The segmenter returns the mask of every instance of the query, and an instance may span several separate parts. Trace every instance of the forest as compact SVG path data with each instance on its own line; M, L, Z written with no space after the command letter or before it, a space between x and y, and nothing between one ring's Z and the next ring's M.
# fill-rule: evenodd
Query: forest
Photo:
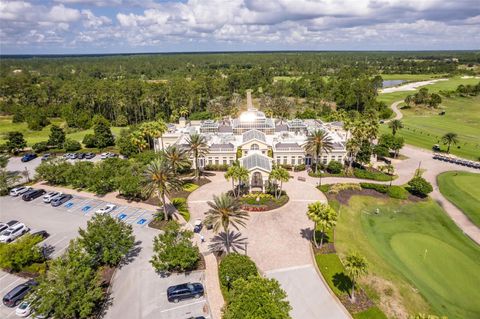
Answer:
M480 55L476 52L295 52L172 54L94 56L3 57L0 61L0 114L13 116L13 122L27 122L30 130L39 130L48 125L50 118L62 118L71 129L86 129L91 127L94 115L101 115L117 126L125 126L153 120L175 121L181 116L187 116L191 119L206 119L236 114L243 102L245 89L252 89L254 96L266 113L279 117L329 117L335 109L361 113L374 112L381 118L389 118L391 111L385 103L377 101L377 91L382 85L382 74L402 73L407 74L434 74L451 75L456 74L459 65L471 66L480 63Z

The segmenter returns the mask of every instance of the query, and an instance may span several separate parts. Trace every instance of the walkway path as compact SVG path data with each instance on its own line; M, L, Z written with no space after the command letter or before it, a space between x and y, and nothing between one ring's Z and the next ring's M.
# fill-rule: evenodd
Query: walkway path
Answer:
M261 273L271 278L276 278L288 294L288 298L293 308L291 314L293 318L311 319L322 318L342 319L351 317L337 299L330 292L328 288L316 272L310 248L309 238L312 225L306 215L307 205L313 201L326 200L323 194L307 183L292 180L283 185L292 200L284 206L274 211L257 213L251 213L245 229L240 229L241 234L247 241L247 253L256 263ZM209 178L213 181L201 187L189 196L188 202L192 219L204 218L204 214L208 209L207 201L212 199L214 195L228 191L231 187L231 183L225 180L221 172ZM202 230L208 244L214 234L210 231ZM206 253L209 249L207 244L200 244L201 251ZM215 313L214 304L209 295L209 300L212 312ZM245 246L241 245L241 253L244 253Z
M391 107L394 113L395 113L395 117L392 119L386 121L384 122L389 122L393 120L399 120L403 118L403 114L401 112L398 108L398 104L399 105L405 101L403 100L399 100L401 101L397 101L393 103L392 103Z

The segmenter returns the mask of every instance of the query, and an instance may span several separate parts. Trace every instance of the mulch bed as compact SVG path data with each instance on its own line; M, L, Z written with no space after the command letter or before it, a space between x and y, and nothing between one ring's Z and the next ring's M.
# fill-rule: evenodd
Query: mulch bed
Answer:
M326 193L327 200L337 200L340 204L344 205L348 205L348 203L352 196L357 196L355 195L364 196L370 196L381 199L389 199L390 197L386 194L375 191L377 190L371 189L353 190L342 190L336 194L332 194ZM414 202L419 202L427 200L416 196L415 195L409 194L407 200Z
M344 294L339 297L342 303L347 309L350 313L358 313L366 310L376 305L369 299L367 295L362 289L358 290L356 287L355 294L355 303L352 303L352 302L348 294Z
M159 220L153 219L148 225L148 227L160 230L163 230L168 222L168 221L163 220Z
M315 254L329 254L336 253L336 249L335 248L334 243L324 243L322 247L323 248L317 248L312 242L312 247Z
M256 204L245 204L247 203L242 204L241 208L246 211L251 212L264 212L276 209L281 207L288 203L289 200L288 195L286 200L279 203L280 200L272 200L264 204L254 205Z

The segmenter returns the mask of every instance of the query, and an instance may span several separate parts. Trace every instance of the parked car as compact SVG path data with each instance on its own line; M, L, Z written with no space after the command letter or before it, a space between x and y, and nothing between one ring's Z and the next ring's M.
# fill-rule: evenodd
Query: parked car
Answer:
M10 196L18 196L23 194L27 192L32 189L31 187L27 186L20 186L22 187L17 187L10 190Z
M436 145L433 145L432 150L435 151L440 151L440 146L438 144L434 144Z
M204 293L204 289L202 283L187 283L168 287L167 292L167 298L169 302L179 303L178 302L183 299L200 298Z
M5 306L12 308L18 305L28 293L32 288L38 284L35 280L30 280L26 282L15 287L11 290L4 296L2 301Z
M77 153L76 158L79 159L84 159L85 157L85 153L79 152L81 153Z
M21 159L22 162L27 162L32 160L37 157L37 155L33 153L26 153Z
M53 191L44 195L43 198L44 203L50 203L53 199L62 195L63 193L61 192Z
M72 199L73 197L72 195L68 194L62 194L61 196L57 197L54 199L52 199L51 204L53 207L57 207Z
M199 233L201 230L203 226L202 223L201 219L196 219L194 222L194 233Z
M106 206L96 211L95 213L100 214L106 214L111 212L112 211L117 208L117 206L113 204L107 204Z
M31 313L31 309L30 302L28 301L24 301L20 303L15 312L17 316L22 317L28 317Z
M39 197L45 194L47 192L43 189L35 189L33 190L28 192L23 195L22 198L25 201L30 201Z
M18 223L14 225L3 231L0 235L0 242L7 243L11 242L24 234L29 231L29 229L25 224L21 223Z
M19 222L15 220L12 220L6 223L0 223L0 234L4 231L13 226L19 223Z
M30 235L35 236L39 236L43 238L44 239L48 238L50 235L47 231L43 230L41 230L36 232L35 232Z
M90 153L86 153L85 155L85 159L92 159L97 155L94 153L88 152Z
M46 153L41 157L41 161L43 161L47 160L51 158L51 154L50 153Z

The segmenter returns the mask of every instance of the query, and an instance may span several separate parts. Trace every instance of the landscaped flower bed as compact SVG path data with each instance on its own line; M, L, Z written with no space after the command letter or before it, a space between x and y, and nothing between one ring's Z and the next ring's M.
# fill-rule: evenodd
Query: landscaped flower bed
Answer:
M273 195L265 193L250 193L240 198L240 202L242 203L242 209L248 211L255 212L259 212L272 210L280 207L284 205L288 202L289 198L286 194L282 194L279 198L275 198Z

